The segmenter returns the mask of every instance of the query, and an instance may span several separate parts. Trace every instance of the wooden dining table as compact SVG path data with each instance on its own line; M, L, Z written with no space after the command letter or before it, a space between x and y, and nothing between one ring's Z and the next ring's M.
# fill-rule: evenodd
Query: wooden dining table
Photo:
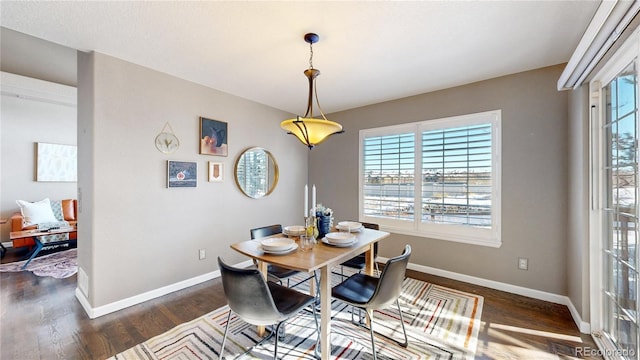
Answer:
M348 247L339 247L326 244L320 241L310 250L303 251L299 248L292 253L281 255L268 254L263 251L260 243L261 239L245 241L231 245L231 248L257 261L258 267L266 279L267 271L267 265L271 264L287 268L308 272L320 271L321 330L320 339L320 351L322 359L329 359L331 352L330 336L331 330L331 268L355 256L364 252L366 257L365 273L373 274L374 267L373 244L389 236L388 232L364 228L359 232L355 232L356 242ZM272 237L282 237L285 235L275 235Z

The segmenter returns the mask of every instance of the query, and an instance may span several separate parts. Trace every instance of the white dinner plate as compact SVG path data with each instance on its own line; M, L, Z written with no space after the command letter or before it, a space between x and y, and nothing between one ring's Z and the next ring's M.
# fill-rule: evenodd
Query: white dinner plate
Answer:
M263 247L263 249L264 253L274 255L281 255L288 254L297 250L298 246L298 244L294 242L292 247L291 247L287 249L278 251L268 250Z
M296 236L297 236L301 235L305 233L305 227L303 226L298 225L295 225L291 226L287 226L283 229L283 233L287 235Z
M289 250L295 243L295 241L291 239L280 237L275 237L273 238L269 238L261 240L262 248L266 251L282 251Z
M329 243L334 244L349 244L353 243L356 239L355 235L349 232L330 232L325 235L326 240L327 239Z
M358 228L363 226L362 223L358 222L348 221L342 221L338 223L338 225L344 228Z
M329 241L326 237L325 237L320 240L323 242L323 243L331 246L340 247L348 247L352 245L357 242L357 239L354 237L352 241L347 243L333 243Z
M335 227L339 230L347 230L350 232L360 232L364 229L363 225L359 223L350 222L348 222L352 224L341 224L344 222L341 222Z

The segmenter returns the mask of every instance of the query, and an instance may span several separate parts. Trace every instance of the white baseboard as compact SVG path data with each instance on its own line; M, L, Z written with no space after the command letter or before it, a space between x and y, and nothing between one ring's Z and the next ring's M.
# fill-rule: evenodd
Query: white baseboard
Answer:
M568 308L573 318L581 333L587 334L591 334L591 330L590 323L583 321L579 313L571 301L568 297L564 297L566 298L566 303L564 303Z
M573 318L581 333L590 333L590 323L582 321L580 314L567 296L559 295L514 285L481 278L411 263L408 266L409 269L490 288L537 299L567 306ZM157 298L167 294L193 286L220 276L220 271L216 270L205 274L141 294L137 295L105 305L99 307L93 308L86 297L79 288L76 288L76 297L79 301L90 318L96 318L113 312ZM248 260L234 265L238 267L245 267L253 264L252 260ZM387 258L378 257L378 261L382 262L386 262Z
M565 296L519 286L467 275L411 263L407 267L412 270L456 280L490 288L537 299L567 306L571 314L574 321L578 327L581 333L589 334L591 331L589 323L582 320L581 316L569 298ZM382 263L386 262L388 258L378 257L378 261Z
M216 270L205 274L188 279L156 289L102 306L96 307L92 307L86 297L80 289L76 287L76 297L79 301L90 318L93 319L135 305L166 295L170 293L190 287L218 277L220 276L220 271ZM235 265L233 266L244 267L253 264L250 260Z

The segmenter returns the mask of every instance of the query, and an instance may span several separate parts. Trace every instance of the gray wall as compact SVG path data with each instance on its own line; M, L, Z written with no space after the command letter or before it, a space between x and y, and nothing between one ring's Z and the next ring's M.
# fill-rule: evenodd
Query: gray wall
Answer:
M76 198L76 183L43 183L34 181L35 161L35 142L45 142L65 144L76 144L76 109L71 107L7 96L2 96L0 111L0 217L7 218L19 210L14 200L21 199L31 201L36 201L46 197L53 199ZM66 85L76 86L76 50L58 45L8 29L0 27L0 71ZM0 241L8 242L10 226L2 226ZM56 94L55 86L44 85L52 95Z
M0 185L0 217L8 219L19 210L15 200L37 201L47 198L54 200L76 198L76 182L36 182L36 142L72 145L76 145L76 106L68 101L75 101L75 88L11 74L2 73L2 92L0 107L0 171L2 175ZM2 226L1 242L9 242L10 225ZM59 100L67 101L62 105ZM37 99L32 96L39 95Z
M556 82L563 68L561 65L498 78L463 86L332 114L331 119L344 125L346 133L332 137L311 152L309 165L311 181L318 186L318 201L334 209L338 219L356 219L358 215L358 134L361 129L425 120L498 109L502 109L503 134L502 201L502 248L493 248L461 244L453 242L394 234L381 244L381 255L387 257L400 253L403 243L411 244L414 250L411 261L417 264L562 295L567 295L567 189L568 183L567 160L567 93L556 91ZM529 271L517 270L518 256L529 258Z
M79 53L78 91L79 97L78 119L79 173L78 185L81 196L79 223L79 264L89 279L88 299L94 308L217 270L216 256L222 256L233 264L247 259L229 248L231 244L248 239L250 228L277 223L298 224L302 222L303 205L301 193L307 180L307 149L280 129L279 122L290 114L99 53ZM246 197L236 187L232 173L235 160L243 150L252 146L264 147L274 155L280 167L280 180L274 192L266 198L257 200ZM229 157L199 155L199 115L228 122ZM195 161L198 167L198 188L166 188L167 160ZM160 152L154 147L154 139L168 120L181 143L179 150L169 156ZM207 182L207 161L222 161L225 167L224 183ZM207 249L207 259L198 261L198 249Z
M588 176L589 162L589 100L588 85L584 85L576 90L568 92L569 96L569 133L567 138L568 146L568 168L569 172L568 193L567 250L567 266L568 296L581 316L583 321L590 322L589 295L589 218L589 180Z
M0 70L12 73L75 87L77 81L76 50L2 27L0 27Z

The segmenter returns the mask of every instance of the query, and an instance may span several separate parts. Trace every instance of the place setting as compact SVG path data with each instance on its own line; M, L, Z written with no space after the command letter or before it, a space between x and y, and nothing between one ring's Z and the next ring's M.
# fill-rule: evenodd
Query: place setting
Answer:
M290 226L287 226L283 228L283 234L288 237L298 237L302 235L306 232L305 226L301 225L294 225Z
M362 232L364 228L363 224L359 222L349 221L342 221L337 224L336 228L341 231L350 232Z
M330 232L332 233L327 233L321 241L325 244L337 247L348 247L352 245L357 242L356 236L354 234L346 232Z
M282 255L291 253L297 250L298 244L294 240L287 238L278 237L276 238L268 238L260 241L260 244L264 253L274 255Z

